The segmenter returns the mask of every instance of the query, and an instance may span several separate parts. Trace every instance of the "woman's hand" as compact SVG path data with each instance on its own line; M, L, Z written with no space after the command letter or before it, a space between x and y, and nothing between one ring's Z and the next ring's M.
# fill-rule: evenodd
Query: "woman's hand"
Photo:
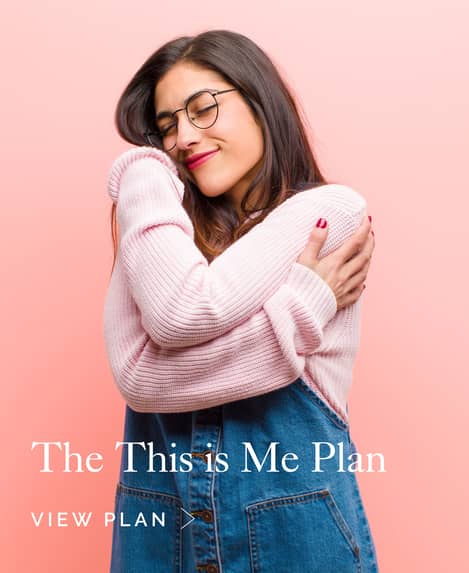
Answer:
M368 216L365 216L360 226L354 234L337 249L319 260L318 254L327 236L327 228L314 227L304 249L296 261L310 268L324 280L335 294L337 303L337 311L357 301L364 289L364 285L375 244L374 234L371 228L371 222Z

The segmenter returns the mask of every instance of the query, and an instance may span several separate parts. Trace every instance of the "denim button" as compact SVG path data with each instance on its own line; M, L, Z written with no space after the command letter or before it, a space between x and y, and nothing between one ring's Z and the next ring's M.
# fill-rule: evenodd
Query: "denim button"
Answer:
M206 463L208 463L208 456L212 454L213 454L212 450L206 450L203 452L191 452L191 454L193 457L197 457L201 459Z
M212 522L213 520L213 515L212 511L206 510L202 510L198 511L195 511L191 512L194 517L199 517L204 521L208 523Z
M207 510L203 510L201 513L201 517L204 521L208 523L213 521L213 514L211 511Z

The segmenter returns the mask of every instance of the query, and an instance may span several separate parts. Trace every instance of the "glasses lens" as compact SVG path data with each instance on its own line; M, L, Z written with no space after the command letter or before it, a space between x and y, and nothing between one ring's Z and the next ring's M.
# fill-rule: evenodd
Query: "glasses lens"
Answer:
M187 112L190 120L197 128L205 129L212 126L216 122L218 111L218 106L215 97L209 92L202 92L189 100L187 107Z
M214 95L209 92L201 92L191 98L187 104L187 114L192 124L196 127L203 129L209 128L216 122L218 115L218 105ZM151 144L166 151L170 151L175 147L177 140L177 119L173 116L159 119L157 126L159 132L146 135L151 142Z
M158 129L157 133L153 134L153 138L155 141L155 146L161 148L165 151L170 151L176 145L177 135L177 127L176 118L172 117L167 117L159 120L157 125Z

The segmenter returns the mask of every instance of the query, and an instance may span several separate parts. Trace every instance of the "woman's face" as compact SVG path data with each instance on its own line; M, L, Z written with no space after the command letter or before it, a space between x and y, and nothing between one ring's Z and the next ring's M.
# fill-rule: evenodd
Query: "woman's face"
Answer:
M176 146L168 154L189 177L193 180L204 195L212 198L226 193L236 208L238 208L250 182L255 175L263 154L263 139L261 127L255 120L253 113L237 90L216 96L219 105L218 118L212 126L206 129L200 129L191 124L183 110L176 114L177 128ZM188 97L201 90L222 90L232 88L218 73L189 63L177 63L159 80L155 90L155 103L156 115L165 110L171 112L183 108ZM191 168L185 163L189 156L210 151L216 151L209 159Z

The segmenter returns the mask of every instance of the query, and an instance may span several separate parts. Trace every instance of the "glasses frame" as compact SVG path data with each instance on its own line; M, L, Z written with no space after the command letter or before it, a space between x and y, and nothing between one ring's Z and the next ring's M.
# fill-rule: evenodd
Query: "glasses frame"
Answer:
M187 98L184 107L178 109L171 113L169 117L174 118L179 111L184 111L189 122L198 129L208 129L216 123L219 113L219 103L216 98L216 96L233 91L238 91L238 88L231 88L223 90L218 90L204 89L196 92ZM214 121L208 126L204 127L200 127L193 122L189 115L188 107L193 99L203 93L210 93L214 98L217 107ZM159 147L151 142L150 136L155 135L160 139L161 143L160 147L163 151L168 152L172 150L176 146L177 140L177 135L174 145L168 149L164 149L162 142L163 138L161 132L157 130L155 131L147 130L143 133L151 147Z

